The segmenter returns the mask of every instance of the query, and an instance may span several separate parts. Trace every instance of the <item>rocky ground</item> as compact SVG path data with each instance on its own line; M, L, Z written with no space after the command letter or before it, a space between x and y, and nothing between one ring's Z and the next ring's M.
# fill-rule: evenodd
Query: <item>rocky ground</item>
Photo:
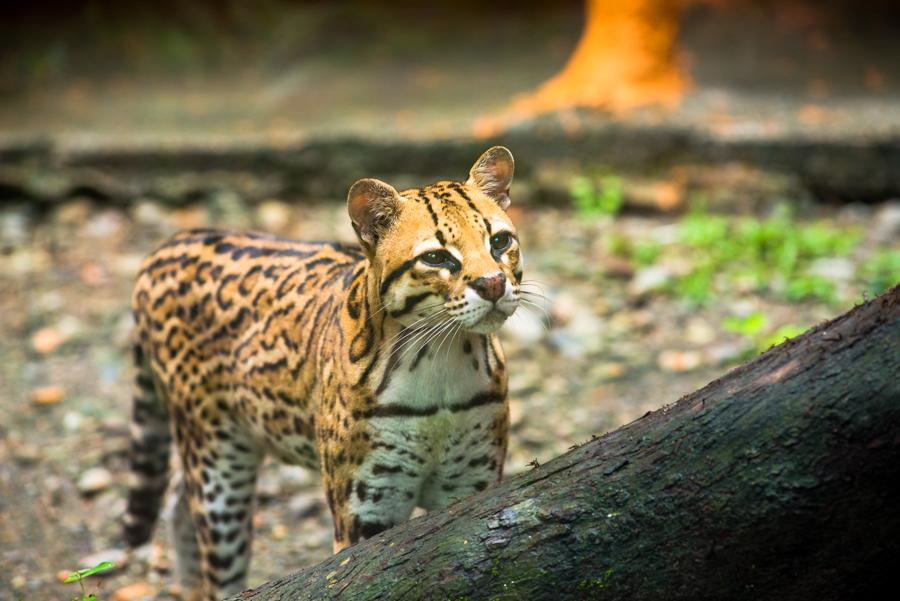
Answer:
M572 445L615 428L665 404L719 376L736 363L900 280L900 205L895 203L808 209L801 214L773 204L757 215L719 215L696 209L683 215L608 215L616 200L613 183L606 181L606 193L576 189L576 208L513 207L526 255L526 277L534 291L547 296L543 306L521 308L502 333L511 367L512 435L506 473L515 474L566 451ZM60 583L60 573L111 558L122 564L118 520L124 509L129 399L129 289L141 257L168 234L180 228L213 225L259 228L298 238L353 240L342 204L274 199L249 207L236 195L221 193L175 210L148 199L122 208L77 197L43 208L9 202L0 207L0 540L0 599L70 599L78 593L77 585ZM251 585L318 561L330 554L330 521L315 474L270 463L261 473ZM173 561L163 528L145 554L87 586L102 599L169 598L173 592Z

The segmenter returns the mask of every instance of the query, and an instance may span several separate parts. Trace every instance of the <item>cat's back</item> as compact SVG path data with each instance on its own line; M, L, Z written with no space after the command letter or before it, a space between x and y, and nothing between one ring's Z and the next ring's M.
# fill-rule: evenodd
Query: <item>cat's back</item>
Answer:
M359 249L334 242L299 242L263 233L209 229L183 231L168 239L144 260L136 280L132 301L137 328L138 342L153 359L158 373L167 373L174 362L194 362L238 353L250 334L265 334L272 329L279 336L289 322L294 330L303 331L311 312L326 299L345 287L362 267L364 257Z

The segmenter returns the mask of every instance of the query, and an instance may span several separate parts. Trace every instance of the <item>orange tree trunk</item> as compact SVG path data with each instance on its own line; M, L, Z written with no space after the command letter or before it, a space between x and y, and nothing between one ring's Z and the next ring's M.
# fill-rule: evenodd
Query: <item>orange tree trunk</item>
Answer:
M699 390L612 433L583 444L551 462L451 506L382 533L319 564L242 594L235 599L436 599L754 599L825 600L879 598L875 591L892 589L893 571L900 557L900 349L900 285L888 293L775 348Z
M686 0L588 0L586 25L581 38L563 70L540 87L536 92L515 100L510 110L514 113L536 113L574 106L588 106L604 108L617 112L645 105L657 104L672 106L680 100L688 81L675 52L680 12Z

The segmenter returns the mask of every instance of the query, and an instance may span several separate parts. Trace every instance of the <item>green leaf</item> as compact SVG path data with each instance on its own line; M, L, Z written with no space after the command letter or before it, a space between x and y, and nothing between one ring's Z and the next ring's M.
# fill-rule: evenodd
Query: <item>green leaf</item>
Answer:
M728 317L723 320L723 326L725 330L743 335L752 338L761 332L767 326L767 319L764 313L758 312L754 312L744 317Z
M71 573L64 581L64 583L69 583L78 581L97 573L115 568L115 563L108 561L104 561L91 568L82 569Z

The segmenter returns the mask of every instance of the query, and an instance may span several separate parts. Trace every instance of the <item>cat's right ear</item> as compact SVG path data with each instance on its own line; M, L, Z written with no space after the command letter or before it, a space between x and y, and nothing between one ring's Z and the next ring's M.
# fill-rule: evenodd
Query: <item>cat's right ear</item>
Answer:
M375 249L380 239L390 228L398 218L402 199L399 194L393 187L386 183L376 179L367 178L359 180L352 185L348 193L348 212L354 229L364 249L370 256L374 255Z

